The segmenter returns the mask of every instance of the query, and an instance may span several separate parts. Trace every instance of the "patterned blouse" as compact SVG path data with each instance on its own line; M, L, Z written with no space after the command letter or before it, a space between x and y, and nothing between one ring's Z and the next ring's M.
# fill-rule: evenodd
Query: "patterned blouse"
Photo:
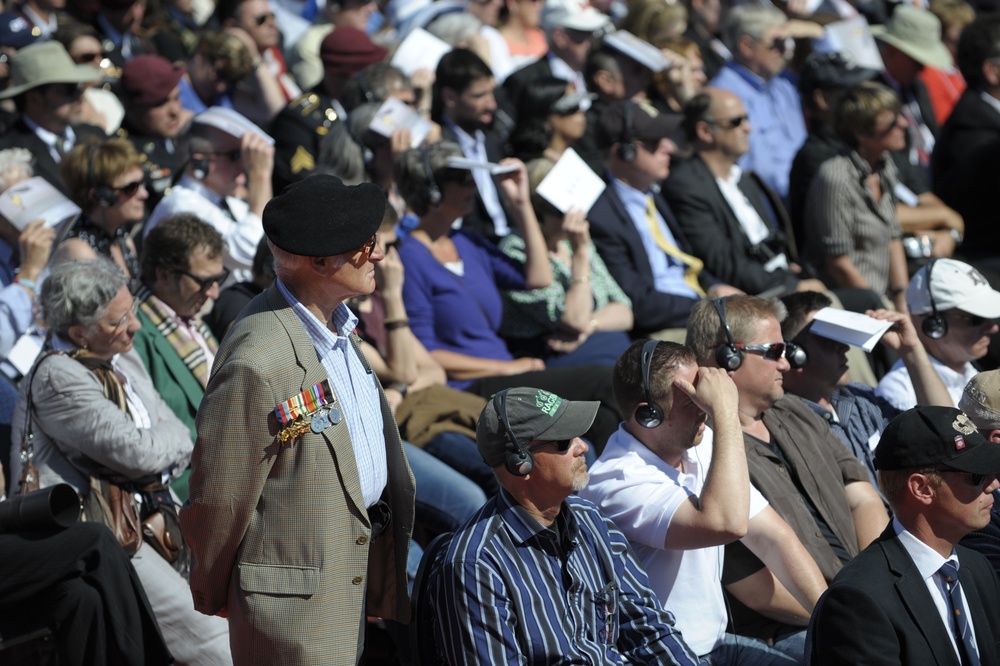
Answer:
M78 238L86 243L99 255L115 261L110 250L112 245L118 245L123 257L129 273L128 282L129 289L133 294L137 292L140 285L140 268L138 258L127 242L132 225L127 224L120 226L112 235L96 224L88 217L82 215L67 235L67 239L72 238Z
M500 336L507 338L531 338L548 335L557 329L566 307L566 294L570 287L572 277L570 263L560 258L549 256L554 280L547 288L529 290L503 291L504 315ZM631 301L609 273L595 246L590 242L590 284L593 295L595 311L614 301L631 307ZM500 240L499 247L505 254L522 263L526 263L525 242L518 234L511 234ZM568 240L562 240L561 243L571 258L573 253Z

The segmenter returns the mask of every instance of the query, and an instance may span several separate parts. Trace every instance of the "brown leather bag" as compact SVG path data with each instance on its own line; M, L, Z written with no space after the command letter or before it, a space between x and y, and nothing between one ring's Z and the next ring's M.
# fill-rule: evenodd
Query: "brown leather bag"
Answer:
M84 501L84 520L92 522L104 522L130 557L135 554L143 542L138 505L133 492L128 485L120 485L109 480L90 476L90 491Z

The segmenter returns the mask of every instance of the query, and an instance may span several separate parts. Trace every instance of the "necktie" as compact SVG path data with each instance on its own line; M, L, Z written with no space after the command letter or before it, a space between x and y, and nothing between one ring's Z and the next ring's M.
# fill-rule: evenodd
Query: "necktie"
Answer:
M703 267L703 263L700 259L684 252L668 240L661 228L657 218L654 200L652 196L647 196L646 220L657 246L667 254L680 262L685 266L684 279L685 283L701 297L706 295L699 283L698 277Z
M954 623L953 625L961 658L962 664L966 666L980 666L979 656L973 641L972 631L968 620L967 611L963 602L957 564L951 561L946 561L939 570L948 592L948 600Z

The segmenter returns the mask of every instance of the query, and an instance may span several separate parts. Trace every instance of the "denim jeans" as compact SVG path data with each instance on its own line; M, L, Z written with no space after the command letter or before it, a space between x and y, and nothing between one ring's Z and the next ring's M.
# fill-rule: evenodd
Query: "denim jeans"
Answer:
M491 469L484 463L477 449L475 441L469 437L457 432L442 432L431 440L423 447L423 451L435 457L477 484L485 493L486 497L491 497L498 492L499 487Z
M416 482L415 504L416 508L416 520L436 533L453 532L486 502L486 495L480 487L444 462L428 452L404 441L404 450Z

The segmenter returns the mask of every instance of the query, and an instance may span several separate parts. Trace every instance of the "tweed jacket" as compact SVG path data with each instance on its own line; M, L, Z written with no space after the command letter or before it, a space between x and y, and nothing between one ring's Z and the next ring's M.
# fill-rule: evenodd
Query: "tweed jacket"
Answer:
M197 419L198 437L192 462L190 500L181 512L182 531L193 555L191 586L196 610L210 615L228 609L233 656L235 664L356 664L359 632L366 614L408 622L409 608L405 567L414 511L414 484L393 417L380 387L389 480L382 498L391 506L392 520L386 532L372 543L372 527L363 498L346 419L317 434L309 432L286 447L280 446L274 407L328 377L302 323L274 285L249 303L222 343Z
M884 533L841 571L818 603L810 625L811 663L817 666L839 664L930 666L959 666L959 660L935 608L924 580L890 524ZM1000 639L1000 581L983 556L962 546L956 546L959 563L959 578L968 603L982 666L994 666L1000 663L997 644Z
M141 358L157 390L176 415L190 429L192 440L196 437L195 418L204 393L204 388L164 333L155 326L146 312L141 308L137 315L142 325L134 339L134 345L136 352ZM214 352L217 345L214 338L204 325L201 333L206 334L206 342Z

